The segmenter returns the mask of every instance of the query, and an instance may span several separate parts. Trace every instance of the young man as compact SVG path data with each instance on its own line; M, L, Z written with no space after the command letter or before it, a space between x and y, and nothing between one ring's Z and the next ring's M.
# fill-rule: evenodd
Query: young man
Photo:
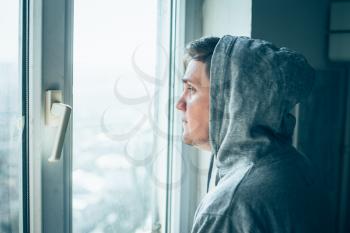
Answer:
M295 118L289 113L294 106L308 96L314 83L314 71L303 56L286 48L278 48L266 41L242 37L225 36L220 39L215 37L202 38L189 44L187 51L189 57L186 72L183 78L184 90L176 106L183 114L183 141L200 149L211 151L217 167L216 185L203 199L197 209L194 219L192 233L218 233L222 232L243 233L313 233L328 232L326 205L326 195L318 180L318 176L309 160L295 149L291 144Z

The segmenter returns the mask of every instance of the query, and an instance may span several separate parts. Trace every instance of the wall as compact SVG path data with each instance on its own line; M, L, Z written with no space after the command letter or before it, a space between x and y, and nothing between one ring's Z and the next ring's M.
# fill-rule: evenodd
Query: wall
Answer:
M251 32L251 20L252 12L251 10L252 4L251 0L205 0L203 4L203 35L206 36L214 35L217 36L222 36L226 34L248 36L250 36Z
M271 0L265 1L257 0L253 0L252 9L252 23L251 36L254 38L258 38L265 39L274 43L279 46L285 46L298 51L305 55L313 66L318 69L323 69L328 66L327 55L328 10L329 2L328 0L310 0L306 1L300 0Z

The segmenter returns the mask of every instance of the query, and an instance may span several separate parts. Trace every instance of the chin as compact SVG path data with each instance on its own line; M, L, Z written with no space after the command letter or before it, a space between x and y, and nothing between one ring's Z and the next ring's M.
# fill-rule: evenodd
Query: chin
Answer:
M182 141L186 144L189 145L193 145L192 141L190 137L188 135L184 134L182 137Z
M207 140L196 140L190 137L190 135L188 135L184 134L182 138L183 142L188 145L196 147L198 149L202 150L209 151L211 150L208 138Z

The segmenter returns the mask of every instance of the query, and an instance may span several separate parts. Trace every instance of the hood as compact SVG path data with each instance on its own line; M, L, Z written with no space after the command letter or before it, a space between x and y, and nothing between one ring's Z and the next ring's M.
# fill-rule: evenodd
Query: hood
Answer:
M216 165L218 169L218 177L221 178L236 166L242 162L254 163L260 158L279 148L290 147L296 119L289 113L296 104L306 98L311 91L314 81L315 72L302 55L286 48L278 48L269 42L245 37L224 36L219 40L212 57L210 75L210 110L209 139L213 156L216 160Z

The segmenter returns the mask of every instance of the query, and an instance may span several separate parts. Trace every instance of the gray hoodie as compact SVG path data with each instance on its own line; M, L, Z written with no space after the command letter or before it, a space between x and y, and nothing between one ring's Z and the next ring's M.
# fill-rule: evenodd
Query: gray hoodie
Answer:
M242 37L225 36L220 39L213 53L210 74L210 114L209 137L213 155L217 168L216 187L208 192L198 207L194 219L192 233L217 233L221 232L244 233L316 233L327 232L326 199L324 191L319 183L317 173L307 157L298 152L291 144L295 118L289 113L294 106L308 96L314 83L314 71L303 56L286 48L278 48L266 41Z

